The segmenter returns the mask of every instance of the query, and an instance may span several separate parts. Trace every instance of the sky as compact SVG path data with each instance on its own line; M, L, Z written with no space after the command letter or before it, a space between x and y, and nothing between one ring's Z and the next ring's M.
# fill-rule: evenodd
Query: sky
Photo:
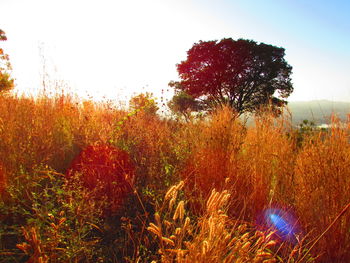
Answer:
M186 59L186 53L197 41L245 38L285 48L287 61L293 68L292 80L294 89L289 101L314 100L350 101L350 1L335 0L331 1L317 0L161 0L0 0L0 28L6 32L9 41L0 43L6 53L10 55L17 92L35 93L42 89L42 81L54 83L67 88L83 97L89 96L96 99L106 98L120 100L128 100L131 96L143 92L151 92L158 98L171 98L172 90L168 86L169 81L178 79L176 64Z

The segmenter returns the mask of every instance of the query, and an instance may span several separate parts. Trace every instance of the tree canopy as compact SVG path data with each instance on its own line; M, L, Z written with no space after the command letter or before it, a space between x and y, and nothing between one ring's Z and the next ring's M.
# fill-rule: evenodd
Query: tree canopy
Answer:
M272 104L278 108L286 104L285 99L292 93L293 89L290 76L292 72L292 67L288 64L284 58L285 52L283 48L256 42L251 40L226 38L219 41L202 41L194 44L192 48L188 51L186 60L176 65L181 81L171 81L168 85L175 88L175 96L182 92L184 92L191 96L203 107L208 110L212 109L219 105L227 104L233 108L240 114L246 112L252 112L263 105Z
M11 90L14 86L14 81L11 77L10 75L11 67L9 60L9 55L5 54L2 48L0 48L0 93L2 93ZM7 39L6 35L4 31L0 29L0 41L6 41Z

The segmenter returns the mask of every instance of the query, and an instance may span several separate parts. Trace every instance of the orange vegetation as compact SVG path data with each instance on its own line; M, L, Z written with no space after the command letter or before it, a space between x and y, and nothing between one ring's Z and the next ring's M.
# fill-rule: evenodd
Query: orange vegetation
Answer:
M45 97L33 98L9 96L0 97L0 160L4 169L0 170L0 190L4 188L5 177L3 172L5 168L7 189L11 191L9 200L2 200L5 221L0 223L19 222L29 229L35 226L43 241L53 240L47 229L47 214L53 214L55 219L66 217L68 223L61 222L62 234L70 241L78 214L85 216L98 214L96 207L85 201L89 198L105 206L105 216L91 225L92 216L79 222L86 235L80 235L79 247L90 245L81 253L100 253L98 257L118 259L124 257L134 261L150 261L163 258L157 253L161 250L164 258L193 259L205 255L223 257L229 253L224 247L228 244L233 248L247 248L245 263L261 254L255 245L260 235L255 233L257 218L267 209L273 209L273 204L293 212L302 231L298 239L298 250L276 248L270 258L277 255L287 262L307 262L314 255L319 256L319 262L350 262L350 210L345 208L350 201L350 124L341 125L335 120L331 129L304 132L294 127L282 118L276 118L264 112L256 116L254 125L246 125L228 108L223 108L203 118L193 118L187 122L177 119L160 117L154 111L148 112L141 109L121 110L107 103L83 102L66 95L62 95L52 98ZM124 214L116 233L103 232L109 215L119 211ZM209 201L220 196L225 199L225 217L220 209L212 209L214 214L208 214ZM73 248L58 241L53 250L68 262L69 253L58 252ZM184 181L177 195L167 200L166 193L169 187L180 181ZM91 243L88 238L94 235L100 238L103 234L103 242L110 242L107 250L102 243ZM158 235L157 239L146 234L145 230L150 222L155 222L151 230ZM238 229L242 223L250 228L244 239ZM228 237L218 235L221 239L209 238L210 230ZM262 245L272 250L266 237L264 232ZM71 181L78 189L68 187L64 179ZM62 192L73 198L63 201ZM9 216L17 216L19 220L9 220ZM297 259L289 253L301 253ZM6 225L5 231L12 229L13 225ZM229 243L233 240L243 241L235 244ZM137 194L126 198L131 191ZM160 211L159 215L152 217L155 211ZM38 217L38 207L43 210ZM179 209L174 209L177 202ZM168 214L164 207L169 207Z

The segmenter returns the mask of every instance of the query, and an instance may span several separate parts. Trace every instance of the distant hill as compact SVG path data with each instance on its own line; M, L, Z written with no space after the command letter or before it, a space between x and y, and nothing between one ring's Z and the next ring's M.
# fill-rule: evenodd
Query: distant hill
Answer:
M297 125L301 123L304 119L315 122L317 126L318 125L326 123L329 123L331 114L335 114L344 121L347 119L347 115L350 114L350 102L339 102L324 100L316 100L312 101L294 102L289 102L288 107L292 114L292 120L293 124Z

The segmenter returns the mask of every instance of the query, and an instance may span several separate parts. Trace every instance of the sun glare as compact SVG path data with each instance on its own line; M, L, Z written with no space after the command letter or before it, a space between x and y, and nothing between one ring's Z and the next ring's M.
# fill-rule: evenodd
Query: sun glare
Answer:
M190 3L183 1L125 1L66 1L41 1L37 0L35 4L41 9L31 9L29 3L24 3L19 13L23 20L30 19L31 23L35 29L32 34L24 36L19 40L9 38L9 42L12 46L9 51L17 77L18 90L23 91L31 87L39 85L44 74L54 79L64 80L79 96L89 95L100 98L104 96L112 98L124 96L129 97L135 93L144 92L145 88L159 97L165 95L160 92L168 89L167 85L170 80L177 78L176 63L185 58L186 52L192 44L200 39L216 38L213 34L220 21L205 16ZM25 53L29 56L27 61L23 61L20 50L18 46L21 41L25 41L29 44ZM23 22L17 21L15 27L20 28ZM24 10L32 10L30 17ZM11 27L8 30L11 37ZM43 58L46 64L44 69ZM27 31L33 30L29 27Z

